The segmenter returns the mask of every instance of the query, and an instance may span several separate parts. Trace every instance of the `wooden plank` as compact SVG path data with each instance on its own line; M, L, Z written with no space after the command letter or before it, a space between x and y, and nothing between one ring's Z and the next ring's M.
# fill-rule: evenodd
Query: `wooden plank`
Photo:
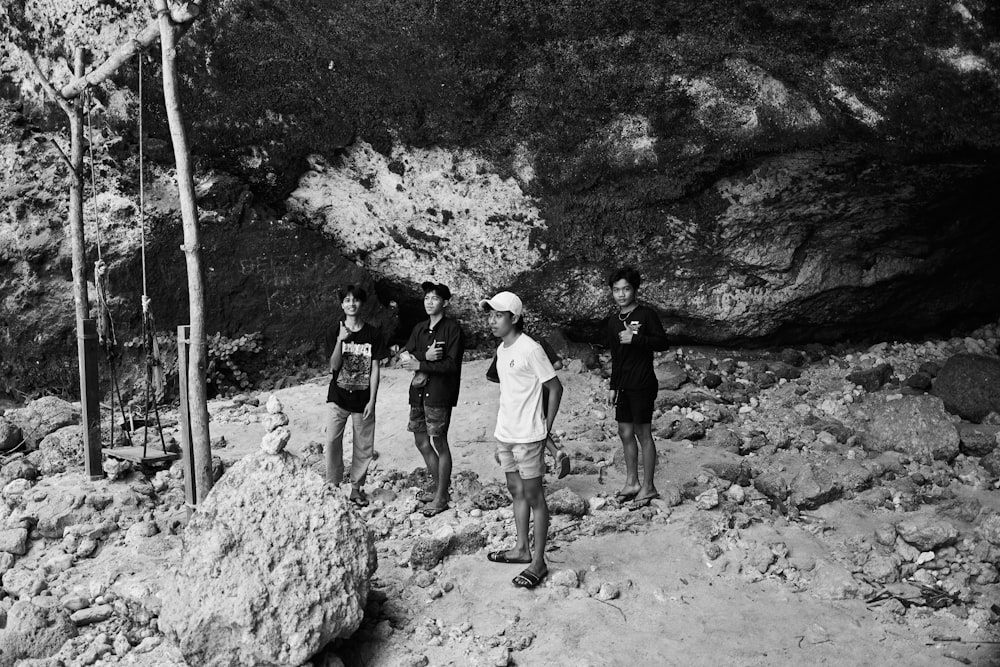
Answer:
M148 447L145 455L143 455L144 446L134 446L130 447L110 448L103 451L109 457L144 465L171 462L181 458L181 454L176 452L149 451Z

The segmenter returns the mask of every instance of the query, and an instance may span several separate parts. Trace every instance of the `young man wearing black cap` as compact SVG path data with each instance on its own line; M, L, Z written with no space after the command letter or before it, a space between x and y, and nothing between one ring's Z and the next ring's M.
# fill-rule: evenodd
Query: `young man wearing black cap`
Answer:
M425 462L428 471L435 481L435 493L421 498L426 502L421 511L428 518L448 510L452 458L447 438L452 409L457 403L460 381L464 342L460 325L453 319L446 317L445 310L452 296L447 285L423 282L424 307L429 319L414 328L404 348L404 357L400 367L415 372L409 392L410 415L407 430L414 433L415 443Z

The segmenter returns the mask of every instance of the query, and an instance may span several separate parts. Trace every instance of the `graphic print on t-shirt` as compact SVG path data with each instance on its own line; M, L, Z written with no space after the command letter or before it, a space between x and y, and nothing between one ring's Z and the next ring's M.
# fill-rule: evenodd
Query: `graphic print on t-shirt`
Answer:
M342 358L343 362L337 378L337 385L344 390L353 391L364 390L369 388L372 358L372 343L363 343L343 342L342 347Z

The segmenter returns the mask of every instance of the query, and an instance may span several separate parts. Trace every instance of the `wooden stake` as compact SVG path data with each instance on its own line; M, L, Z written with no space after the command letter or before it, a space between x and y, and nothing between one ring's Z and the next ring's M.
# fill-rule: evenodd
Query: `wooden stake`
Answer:
M173 145L184 238L183 249L187 266L190 321L188 384L189 397L188 410L191 426L192 445L195 468L195 487L199 504L206 498L213 485L207 398L207 343L205 331L203 274L201 270L199 228L190 158L179 100L175 63L176 53L175 29L164 0L154 0L159 23L162 60L164 101Z
M96 340L88 339L88 322L92 329L95 323L89 319L89 298L85 272L86 266L83 220L83 98L79 97L72 102L70 115L71 154L69 217L68 223L71 246L72 272L78 346L78 361L84 457L88 475L94 480L104 476L101 458L100 419ZM74 73L80 77L84 71L84 50L78 46L74 52ZM92 331L91 339L97 334Z

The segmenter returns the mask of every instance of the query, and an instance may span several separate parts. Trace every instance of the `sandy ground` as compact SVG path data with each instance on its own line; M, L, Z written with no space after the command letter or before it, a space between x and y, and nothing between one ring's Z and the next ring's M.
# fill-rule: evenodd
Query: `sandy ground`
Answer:
M517 590L509 581L519 568L487 562L484 554L449 557L436 572L437 582L452 582L454 589L434 600L410 584L414 574L406 565L406 545L381 546L376 586L397 592L415 612L414 625L433 620L443 630L470 622L472 637L518 636L523 649L511 653L512 665L885 665L1000 664L990 645L932 642L932 636L967 636L960 620L938 612L902 623L859 600L822 600L821 586L796 586L770 577L757 581L736 572L725 556L710 562L690 525L704 512L687 503L664 509L625 532L583 537L569 541L554 537L549 568L575 570L585 579L580 589L549 585L534 591ZM464 364L462 390L451 431L456 471L472 470L484 481L502 479L492 453L498 387L485 381L486 360ZM376 459L372 479L383 469L410 471L423 465L406 428L408 373L385 368L377 406ZM291 451L305 453L323 439L327 376L276 392L290 419ZM430 665L468 665L468 640L429 646L420 632L399 632L356 650L367 664L406 664L405 655L425 655ZM560 371L566 391L556 428L573 432L597 421L611 434L614 424L600 401L606 393L597 376ZM751 525L740 537L752 543L784 543L792 556L822 559L830 547L801 525L778 521L775 525ZM657 441L661 457L657 480L660 485L694 475L716 452L675 442ZM230 461L256 449L263 430L259 424L223 421L227 403L216 400L210 410L219 415L211 425L212 437L225 436L229 446L216 452ZM604 475L580 474L547 482L551 490L567 486L585 498L611 494L623 485L623 472L610 466ZM846 534L872 530L856 507L835 502L816 513ZM612 450L590 458L611 458L617 439L599 443L570 438L566 446L579 457L599 449ZM621 596L604 602L590 595L597 582L614 584ZM464 499L454 497L454 509L428 521L428 531L455 519Z

